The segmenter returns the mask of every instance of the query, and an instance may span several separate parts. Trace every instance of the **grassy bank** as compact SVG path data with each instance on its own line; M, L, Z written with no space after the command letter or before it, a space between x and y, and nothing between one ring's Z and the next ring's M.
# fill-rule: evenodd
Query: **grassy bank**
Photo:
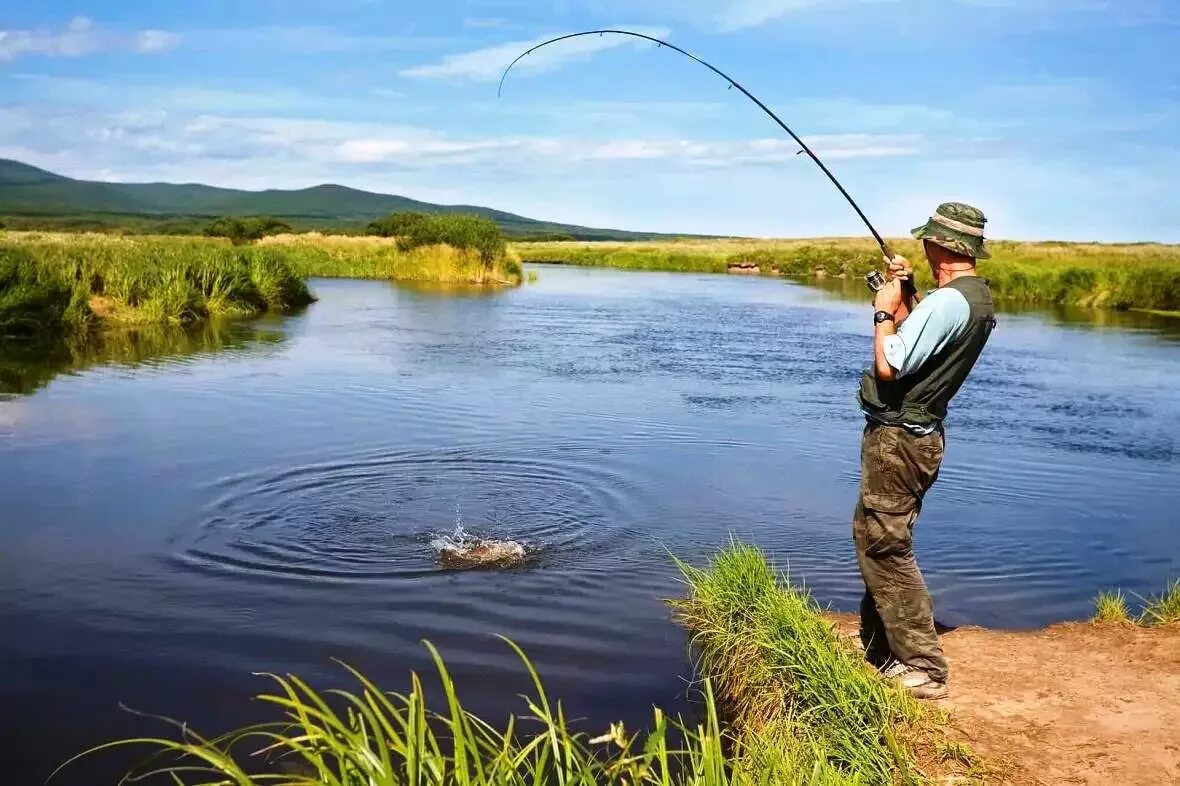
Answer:
M222 242L168 238L125 238L108 236L29 233L22 235L9 234L0 239L0 334L27 335L83 328L101 321L126 324L186 324L214 316L247 316L269 311L284 312L304 306L314 299L283 253L265 248L233 247Z
M775 774L774 782L791 782L796 773L810 773L814 783L919 784L928 778L918 759L953 747L939 740L929 711L891 686L864 663L861 653L843 641L806 592L792 588L757 549L734 542L703 569L681 566L689 589L688 598L675 604L677 618L691 632L698 674L711 681L734 737L757 756L765 756L768 748L776 753L764 766ZM965 753L953 757L969 759Z
M171 738L126 740L106 747L140 745L150 754L142 769L174 774L176 784L223 783L244 786L273 782L309 786L440 785L475 786L543 784L633 786L857 786L925 784L950 773L973 775L974 757L966 748L942 738L936 730L940 717L903 695L866 665L806 594L788 587L757 550L734 543L703 570L682 565L689 597L674 603L676 617L690 630L698 658L699 717L686 723L654 709L648 730L634 735L616 723L605 729L578 730L561 703L547 697L542 681L525 656L517 651L534 684L519 713L496 725L466 711L442 659L431 647L442 689L435 713L420 678L413 674L406 694L386 694L354 671L355 690L320 694L295 677L272 677L277 691L257 697L277 710L276 722L208 739L177 723Z
M370 236L328 236L312 233L266 237L259 243L259 247L282 250L294 268L304 276L314 277L364 278L487 286L509 286L521 283L522 273L518 258L513 252L486 261L476 249L461 249L445 244L432 244L404 251L400 250L396 239Z
M0 336L31 335L77 331L102 323L124 325L188 324L214 317L250 317L268 311L286 313L315 300L303 280L311 276L364 278L483 285L509 285L521 282L521 267L511 253L488 261L477 251L432 244L402 252L391 239L308 235L275 236L255 245L234 246L221 239L0 232Z
M991 244L993 258L980 266L981 274L990 279L995 297L1012 302L1137 309L1161 312L1180 312L1180 246L1145 244L1125 245L998 241ZM869 240L851 239L781 240L731 240L622 243L519 243L513 245L523 260L634 269L692 272L750 272L804 279L815 276L860 276L881 266L879 249ZM923 264L921 246L914 240L898 240L894 247L915 262L922 284L932 284Z

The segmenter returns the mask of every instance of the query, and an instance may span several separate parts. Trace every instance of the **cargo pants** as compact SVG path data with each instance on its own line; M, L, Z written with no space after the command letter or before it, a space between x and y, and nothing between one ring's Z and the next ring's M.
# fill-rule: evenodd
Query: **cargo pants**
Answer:
M920 437L900 427L869 423L862 438L860 491L853 521L853 533L859 565L866 588L861 604L861 637L868 661L880 667L893 658L926 672L931 679L945 683L949 669L934 626L932 601L913 553L912 532L925 495L936 480L945 449L941 431Z

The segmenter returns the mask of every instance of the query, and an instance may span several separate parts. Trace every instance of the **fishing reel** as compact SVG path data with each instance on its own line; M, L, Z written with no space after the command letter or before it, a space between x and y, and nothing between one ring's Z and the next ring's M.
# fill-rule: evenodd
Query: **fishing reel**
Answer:
M867 286L871 293L875 295L888 281L880 270L874 270L865 275L865 281ZM903 293L917 302L919 299L916 285L912 278L905 278L902 282Z

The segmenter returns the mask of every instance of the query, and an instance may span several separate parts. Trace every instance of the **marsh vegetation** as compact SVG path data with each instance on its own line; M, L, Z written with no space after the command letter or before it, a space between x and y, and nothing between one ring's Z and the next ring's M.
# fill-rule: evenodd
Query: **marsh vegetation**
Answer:
M1013 303L1068 305L1171 312L1180 312L1180 246L1155 244L1107 244L995 241L990 244L993 258L980 264L980 273L989 279L996 298ZM818 277L857 278L881 266L881 252L870 240L858 239L759 240L729 239L610 243L519 243L512 245L525 261L635 269L717 273L754 272L806 280ZM922 263L922 249L915 240L892 241L897 251L915 262L920 284L933 285Z
M495 224L473 217L450 216L445 223L430 219L411 236L395 238L306 235L262 235L278 226L260 221L257 226L219 226L228 238L132 237L96 234L43 233L4 233L0 238L0 336L31 336L82 330L101 323L128 325L184 325L215 317L246 317L268 312L289 313L315 300L304 280L309 277L349 277L482 285L511 285L521 282L521 266L507 250Z

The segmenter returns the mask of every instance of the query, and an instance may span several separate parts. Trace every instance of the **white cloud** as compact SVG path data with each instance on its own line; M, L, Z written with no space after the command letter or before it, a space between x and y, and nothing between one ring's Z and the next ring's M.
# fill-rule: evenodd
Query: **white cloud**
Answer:
M166 51L179 45L181 40L179 35L167 31L151 29L142 31L134 36L133 43L134 51L144 54Z
M408 68L401 71L399 75L409 78L463 79L479 81L494 81L499 79L504 70L518 56L527 50L544 42L546 37L532 40L511 42L472 51L445 56L440 62ZM624 46L645 45L641 40L615 35L577 37L563 41L530 54L517 65L518 70L536 72L551 70L571 60L583 59L597 52ZM666 28L632 27L624 28L659 38L667 37L670 33Z
M143 54L162 52L173 48L180 43L180 36L166 31L151 29L129 34L114 31L96 26L90 18L80 16L75 18L61 30L39 29L0 29L0 61L12 61L22 56L35 55L54 57L77 57L100 52L129 52Z

